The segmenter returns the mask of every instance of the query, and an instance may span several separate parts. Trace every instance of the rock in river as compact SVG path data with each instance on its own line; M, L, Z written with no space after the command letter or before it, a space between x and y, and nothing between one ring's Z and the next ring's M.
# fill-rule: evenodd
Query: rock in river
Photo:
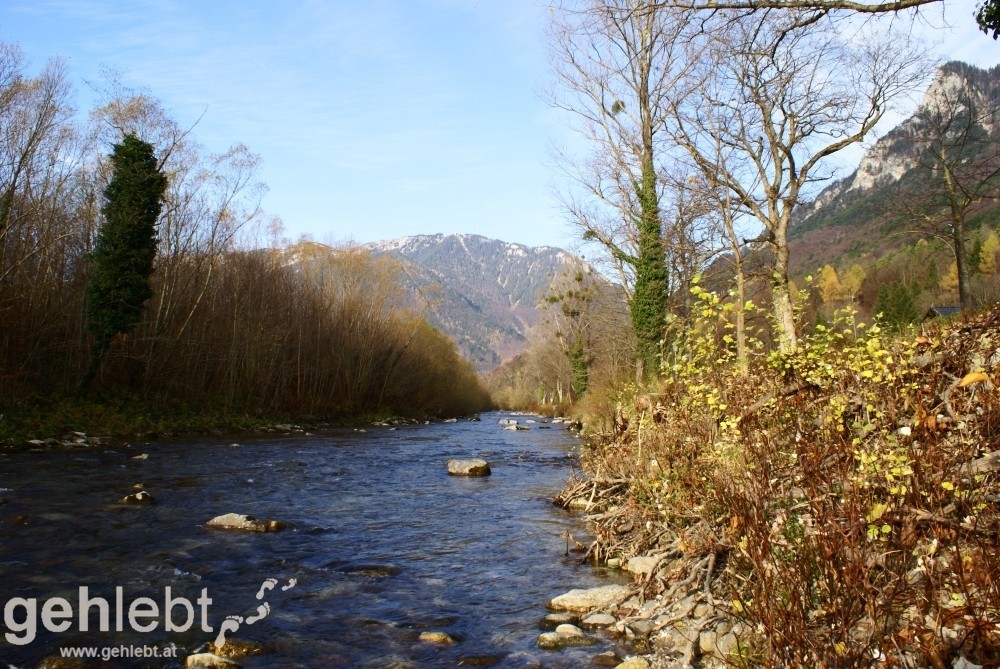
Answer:
M235 661L215 655L211 653L199 653L187 656L184 666L189 669L238 669L242 666Z
M144 490L139 490L138 492L128 495L120 500L120 503L130 505L149 505L155 503L155 499L151 494Z
M246 515L233 513L228 513L214 518L206 523L206 527L254 532L272 532L284 529L285 525L279 521L271 520L259 520L250 515Z
M562 625L553 632L545 632L538 636L537 642L538 646L545 650L558 650L566 647L575 646L584 646L591 645L597 642L597 639L585 635L577 627L570 625Z
M455 639L446 633L438 631L424 631L419 636L419 640L425 643L447 645L455 644Z
M226 638L222 646L217 646L213 643L209 643L209 650L213 651L218 656L231 659L252 656L262 655L268 653L268 649L258 643L231 638Z
M623 585L608 585L589 589L575 589L556 597L549 602L549 608L557 610L582 611L589 611L597 609L602 609L615 604L627 597L630 591L628 587Z
M463 476L488 476L492 473L487 461L480 459L468 459L464 460L454 459L448 461L448 472L450 475Z

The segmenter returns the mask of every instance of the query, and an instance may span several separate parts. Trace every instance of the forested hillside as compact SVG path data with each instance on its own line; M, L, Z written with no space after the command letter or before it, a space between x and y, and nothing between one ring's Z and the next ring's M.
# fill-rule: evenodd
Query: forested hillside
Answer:
M524 352L532 329L539 321L539 305L547 295L555 278L566 271L586 268L582 260L560 249L548 247L533 247L491 239L478 235L415 235L366 245L375 254L400 260L402 284L412 296L413 303L425 311L430 322L454 339L461 354L483 373Z
M324 249L312 255L307 268L289 266L286 252L271 251L263 231L271 222L260 212L259 158L240 143L220 154L210 154L194 140L197 128L182 128L150 94L107 83L85 123L74 112L74 91L65 64L54 60L33 75L16 46L3 43L0 48L0 401L1 435L14 438L32 428L93 430L166 429L271 416L310 416L337 420L377 412L416 415L453 415L477 411L489 402L471 366L461 359L451 341L404 304L394 266L361 250ZM107 159L129 136L152 148L151 169L167 181L152 233L151 266L143 272L120 260L95 268L111 235L122 235L126 259L139 252L131 232L111 232L113 177L125 168ZM95 325L95 302L102 293L137 316L107 327ZM143 284L125 292L125 280ZM99 275L104 293L94 292Z
M1000 278L997 274L997 229L1000 224L1000 201L996 196L1000 175L1000 68L985 70L953 61L938 69L916 112L876 141L853 173L824 189L814 201L805 205L789 232L793 273L801 285L808 274L817 278L817 301L829 309L851 303L867 314L884 313L893 324L916 321L930 306L963 304L957 244L961 240L961 270L966 288L965 306L990 304L1000 299Z

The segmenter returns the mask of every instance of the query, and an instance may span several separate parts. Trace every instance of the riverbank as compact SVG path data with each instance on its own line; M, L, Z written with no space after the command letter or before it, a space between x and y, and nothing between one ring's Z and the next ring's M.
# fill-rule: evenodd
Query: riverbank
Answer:
M1000 558L995 549L1000 536L1000 396L994 383L1000 370L1000 310L995 309L949 324L936 324L899 338L852 320L841 320L804 338L796 355L755 361L744 375L731 361L702 359L674 367L672 376L652 392L622 402L604 434L593 435L582 456L585 476L569 483L556 502L585 510L596 539L589 547L586 559L627 568L633 575L632 604L610 607L622 634L644 632L651 666L826 667L996 667L1000 661Z
M122 398L100 402L73 397L61 398L36 398L5 402L0 408L0 450L69 448L141 440L154 440L166 438L281 433L311 431L336 427L359 427L377 424L402 424L423 422L436 418L427 415L403 416L385 413L371 413L337 416L296 415L252 410L241 411L204 405L192 405L181 402L144 401L133 398Z

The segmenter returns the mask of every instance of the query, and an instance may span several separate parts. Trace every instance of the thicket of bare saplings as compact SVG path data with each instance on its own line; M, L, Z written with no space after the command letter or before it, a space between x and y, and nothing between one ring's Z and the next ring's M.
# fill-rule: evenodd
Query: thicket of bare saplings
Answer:
M437 415L469 413L483 408L489 400L471 367L460 359L451 342L403 304L392 267L355 249L328 251L320 257L262 248L258 158L241 144L219 154L209 154L147 94L128 89L111 79L86 124L76 121L66 67L54 60L32 77L18 47L0 43L0 403L6 416L5 431L23 415L49 413L60 398L83 404L74 397L87 366L92 337L86 326L85 291L94 245L102 225L102 197L109 178L108 153L129 132L151 144L169 182L157 228L158 246L151 281L152 294L135 329L115 338L88 391L92 407L122 404L197 408L201 411L340 417L378 412Z

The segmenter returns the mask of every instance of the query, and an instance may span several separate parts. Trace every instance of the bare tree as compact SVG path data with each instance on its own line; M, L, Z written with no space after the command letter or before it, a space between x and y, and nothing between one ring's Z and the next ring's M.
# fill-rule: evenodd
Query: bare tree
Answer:
M944 0L892 0L869 2L861 2L854 0L723 0L716 2L709 0L700 1L678 0L666 0L660 3L666 7L700 11L735 10L747 10L752 11L770 9L819 12L826 14L833 12L850 12L871 15L894 13L935 4Z
M807 21L799 12L768 11L731 17L718 16L718 22L702 32L698 68L690 72L691 80L674 109L675 139L709 182L725 190L764 228L760 240L768 245L773 254L772 303L781 351L795 350L797 342L788 278L789 256L787 233L795 206L810 184L830 177L821 171L823 160L864 139L898 97L920 83L924 62L902 37L845 38L827 21Z
M618 274L630 300L633 325L639 348L639 367L651 372L661 338L672 284L667 256L670 252L664 227L664 182L660 177L669 140L666 124L670 108L670 96L685 67L682 33L685 28L684 17L676 12L659 11L649 0L585 0L559 4L550 27L550 41L558 90L551 98L554 105L571 113L592 148L589 160L581 161L562 153L559 158L577 189L564 197L566 208L585 239L596 242Z
M944 0L890 0L867 2L850 0L661 0L660 6L709 13L724 10L753 11L770 9L808 11L816 18L838 13L853 13L869 16L903 12L907 10L924 8ZM974 16L979 29L996 40L1000 33L1000 0L981 0Z
M73 111L69 101L71 88L63 61L53 60L47 63L40 75L34 78L25 75L23 58L17 46L0 43L0 276L4 276L55 239L44 216L39 215L56 192L64 190L71 173L73 151L69 119Z

